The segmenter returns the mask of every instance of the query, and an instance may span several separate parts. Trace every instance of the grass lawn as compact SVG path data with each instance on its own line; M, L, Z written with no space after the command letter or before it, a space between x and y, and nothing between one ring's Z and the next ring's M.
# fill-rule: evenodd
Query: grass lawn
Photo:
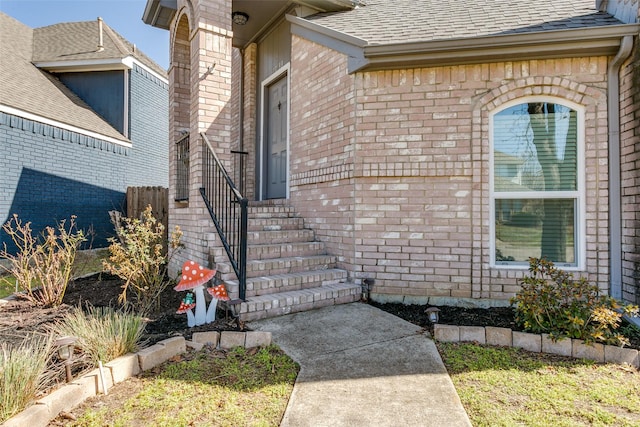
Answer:
M299 368L291 359L275 346L258 350L239 347L227 353L206 348L198 352L189 352L143 374L115 386L108 395L90 399L74 411L78 419L67 424L73 426L192 426L278 426L286 408ZM64 422L60 417L56 421Z
M470 343L438 343L439 350L462 402L474 426L603 426L640 426L640 373L634 368L610 364L603 364L551 355L527 352L519 349L475 345Z

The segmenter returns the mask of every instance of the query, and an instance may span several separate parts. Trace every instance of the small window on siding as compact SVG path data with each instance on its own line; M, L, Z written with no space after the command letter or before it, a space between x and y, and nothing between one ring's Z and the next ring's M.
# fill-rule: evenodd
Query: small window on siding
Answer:
M492 229L492 265L528 265L529 257L546 258L560 266L577 267L581 258L581 222L583 218L580 175L583 169L581 151L581 113L576 109L553 101L537 99L507 107L492 116L492 189L491 193Z
M189 135L187 134L176 143L176 188L175 201L185 202L189 200L189 164L190 158Z

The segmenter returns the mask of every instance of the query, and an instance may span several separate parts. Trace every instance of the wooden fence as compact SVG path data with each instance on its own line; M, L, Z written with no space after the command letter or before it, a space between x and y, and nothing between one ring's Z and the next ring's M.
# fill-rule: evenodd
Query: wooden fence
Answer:
M148 205L152 205L152 211L155 218L165 226L165 241L168 234L168 189L163 187L128 187L126 194L127 217L132 218L139 218Z

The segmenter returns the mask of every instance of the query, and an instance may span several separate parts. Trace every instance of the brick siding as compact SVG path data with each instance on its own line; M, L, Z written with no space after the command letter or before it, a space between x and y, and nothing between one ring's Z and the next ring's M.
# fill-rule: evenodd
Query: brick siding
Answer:
M587 259L584 275L606 289L608 281L606 57L559 60L508 62L488 64L357 73L353 75L346 74L346 58L335 52L294 36L292 57L291 170L291 200L332 253L338 254L355 279L371 277L376 279L374 294L407 301L433 297L509 299L517 290L516 281L526 270L489 268L489 113L510 100L530 95L556 96L586 106L586 237Z
M135 65L131 75L130 123L132 147L128 148L112 143L18 117L0 113L0 140L4 141L0 157L0 174L3 190L0 196L0 220L4 224L15 213L24 221L31 221L35 234L48 225L54 225L60 220L76 215L79 227L87 230L91 227L95 233L92 243L93 247L101 247L107 245L106 238L114 234L107 210L124 210L126 186L168 186L167 141L168 85ZM0 233L0 244L7 243L12 246L5 233Z

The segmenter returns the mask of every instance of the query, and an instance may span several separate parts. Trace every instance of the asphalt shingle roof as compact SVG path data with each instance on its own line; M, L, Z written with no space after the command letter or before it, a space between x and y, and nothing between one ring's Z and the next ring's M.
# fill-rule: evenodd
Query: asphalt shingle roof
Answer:
M123 141L128 141L126 138L95 112L83 101L50 73L39 69L32 64L33 29L0 12L0 72L0 104L69 125L94 132Z
M166 71L109 26L103 22L103 50L98 50L99 38L99 25L97 20L79 22L61 23L34 29L33 42L33 62L118 59L122 59L131 56L160 75L166 78Z
M103 22L103 50L98 49L99 34L98 21L64 23L32 29L0 11L0 104L56 121L124 141L129 140L125 137L94 111L52 74L38 68L32 63L43 62L55 62L112 60L116 62L131 56L160 75L166 78L166 71Z
M608 26L623 24L607 13L599 12L595 7L595 0L448 0L366 0L366 4L351 11L319 14L305 18L319 25L365 40L370 45L380 45L401 43L439 41L498 35Z

